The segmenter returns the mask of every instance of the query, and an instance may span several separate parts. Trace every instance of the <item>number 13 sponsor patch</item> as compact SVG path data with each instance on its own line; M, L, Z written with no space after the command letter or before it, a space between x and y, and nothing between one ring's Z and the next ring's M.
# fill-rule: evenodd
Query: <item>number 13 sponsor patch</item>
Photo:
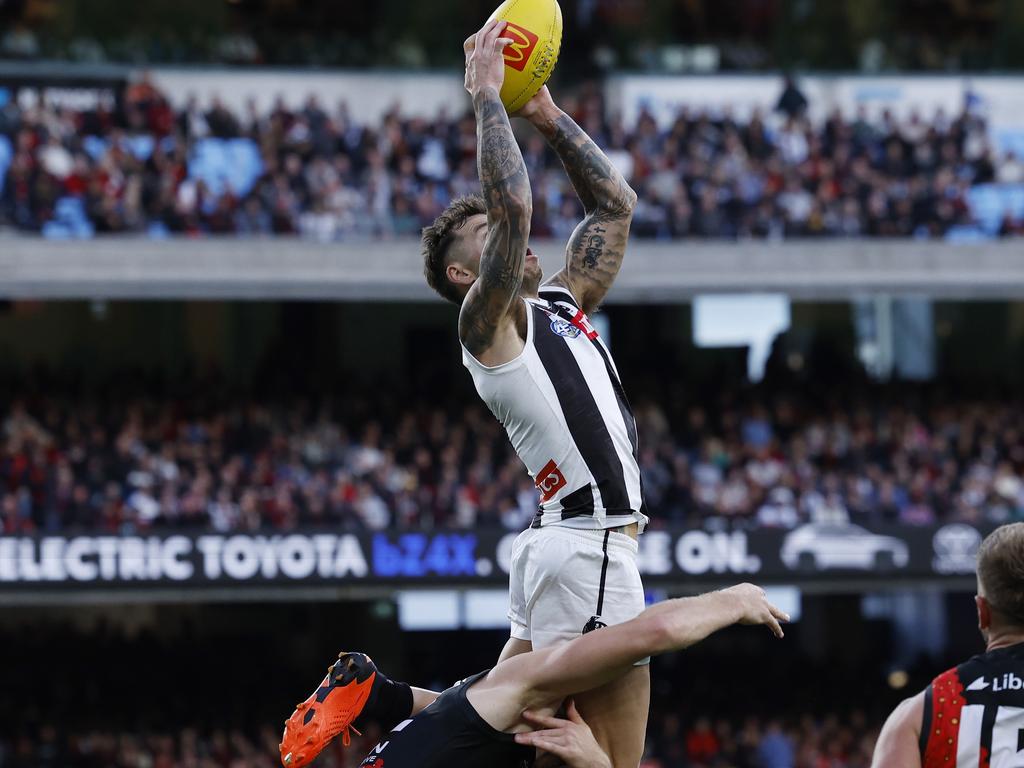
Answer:
M556 494L558 490L566 485L566 479L553 459L546 464L536 476L535 485L541 493L541 501L546 502Z

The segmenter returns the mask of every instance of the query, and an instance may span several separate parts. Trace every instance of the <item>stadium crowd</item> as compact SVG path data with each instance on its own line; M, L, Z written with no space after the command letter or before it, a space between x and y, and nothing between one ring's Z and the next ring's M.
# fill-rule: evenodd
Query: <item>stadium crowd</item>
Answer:
M331 637L354 631L328 625L308 626L298 648L294 631L283 637L270 628L254 632L249 624L260 619L235 605L208 610L162 613L164 620L145 628L152 617L127 630L107 621L88 625L19 623L16 616L0 634L11 654L0 665L10 695L0 702L5 727L0 733L0 768L273 768L279 764L280 722L306 684L307 640L333 648ZM765 665L762 653L737 653L733 642L749 642L766 653L766 637L744 627L688 652L654 659L652 701L644 768L867 768L880 724L901 693L886 686L884 669L877 659L817 663L800 651L798 622L786 647L772 648L773 665ZM439 660L431 640L421 641L419 660L411 651L420 644L407 641L405 664L412 683L443 690L471 664L490 665L504 634L462 633L437 638L453 659ZM346 749L337 738L315 763L324 768L355 768L393 723L367 722ZM39 681L38 665L60 656L63 687ZM264 623L285 615L301 622L302 610L280 612L272 605L259 608ZM158 679L161 696L140 696L140 679ZM936 671L929 665L911 671L914 686L923 685ZM228 612L231 618L213 618L215 612ZM736 697L739 690L750 690L751 697ZM314 613L339 605L317 605Z
M808 714L794 723L751 717L739 722L701 717L687 724L675 713L657 713L652 720L646 756L639 768L868 768L878 729L857 712L849 722L832 713L820 718ZM175 732L136 733L93 731L67 736L46 725L35 738L23 737L5 745L0 739L0 768L231 768L276 768L279 764L277 745L281 736L275 728L266 725L255 734L241 730L188 728ZM381 732L375 729L363 735L353 735L351 748L343 748L338 738L315 763L323 768L355 768L377 742Z
M470 672L490 667L507 636L505 631L400 632L397 614L381 612L375 602L339 602L333 598L323 603L291 600L226 603L122 604L105 610L71 604L65 609L8 608L7 620L0 626L0 672L5 695L0 698L0 768L271 768L279 764L278 744L283 718L324 672L319 660L333 654L340 643L373 651L377 662L394 677L437 691ZM857 599L829 596L830 613L839 601L855 623L823 633L811 615L825 604L805 596L802 617L787 628L787 640L778 644L759 628L733 627L683 652L652 659L652 692L645 768L866 768L881 723L899 700L921 688L952 661L952 649L939 658L923 656L900 662L907 683L899 690L889 682L895 660L890 629L882 622L857 623ZM354 768L393 723L361 722L348 750L336 739L315 764L327 768Z
M0 532L9 534L71 530L134 532L170 527L224 531L286 530L304 524L359 529L503 526L514 531L527 525L536 511L538 494L497 421L481 406L408 409L389 419L353 414L350 405L277 407L258 403L217 408L198 416L180 401L128 401L114 406L35 399L10 402L0 415ZM654 526L675 522L709 526L723 520L739 526L790 528L809 521L896 522L909 525L955 520L975 522L1024 519L1024 411L1015 403L943 401L926 407L876 401L847 408L814 406L806 399L782 394L714 410L695 403L671 418L651 401L637 403L645 495Z
M311 95L301 109L288 109L280 99L269 112L260 112L253 102L239 115L217 100L203 106L194 98L177 111L151 82L144 80L128 87L120 107L77 111L9 102L0 109L0 142L9 144L9 166L0 176L0 225L58 236L87 236L93 232L269 235L298 233L322 241L413 236L436 216L452 197L477 190L475 122L471 115L439 114L434 120L402 117L397 108L376 125L364 125L346 103L328 107ZM779 111L746 119L681 110L671 126L661 126L647 113L633 127L608 114L597 88L586 87L563 104L620 166L640 195L632 232L639 238L744 238L886 236L940 237L972 218L965 195L973 184L1024 181L1024 164L1010 152L1000 158L990 144L984 120L968 113L896 120L893 115L841 117L838 113L815 125L805 117L806 102L780 100ZM533 236L566 239L582 214L559 163L541 137L524 130L521 143L534 187ZM1005 235L1024 233L1024 222L1008 218L999 230ZM239 153L222 159L228 143ZM208 165L216 153L221 171Z

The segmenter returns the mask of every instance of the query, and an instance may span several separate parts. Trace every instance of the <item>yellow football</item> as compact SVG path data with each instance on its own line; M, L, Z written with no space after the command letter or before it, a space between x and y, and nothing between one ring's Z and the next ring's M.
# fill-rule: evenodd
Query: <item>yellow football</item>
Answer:
M514 39L504 50L505 78L500 94L503 104L510 113L519 110L535 95L551 76L559 55L563 26L561 10L557 0L505 0L490 17L506 21L507 25L501 36Z

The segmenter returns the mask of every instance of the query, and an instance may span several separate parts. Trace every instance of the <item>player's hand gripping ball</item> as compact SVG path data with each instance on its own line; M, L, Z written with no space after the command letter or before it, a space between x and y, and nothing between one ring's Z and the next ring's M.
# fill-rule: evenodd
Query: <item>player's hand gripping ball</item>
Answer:
M504 48L504 80L500 93L501 100L509 113L518 111L546 84L554 69L560 50L563 26L561 10L557 0L506 0L492 13L491 18L506 21L507 25L500 35L513 41Z

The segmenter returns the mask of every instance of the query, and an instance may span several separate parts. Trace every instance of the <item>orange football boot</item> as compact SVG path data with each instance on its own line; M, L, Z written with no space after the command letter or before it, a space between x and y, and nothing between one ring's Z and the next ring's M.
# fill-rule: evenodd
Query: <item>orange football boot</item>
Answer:
M341 732L344 746L351 743L350 730L362 735L351 724L363 711L377 675L376 667L370 658L362 653L342 652L317 689L308 699L296 706L295 710L286 722L280 749L282 763L285 768L301 768L307 765Z

